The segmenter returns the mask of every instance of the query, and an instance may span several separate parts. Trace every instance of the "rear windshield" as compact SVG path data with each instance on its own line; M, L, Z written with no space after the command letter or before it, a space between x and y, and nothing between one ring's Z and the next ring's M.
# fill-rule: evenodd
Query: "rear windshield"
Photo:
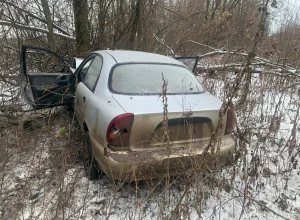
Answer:
M204 90L200 83L195 77L187 68L180 66L175 65L157 64L123 64L115 67L111 75L109 85L112 92L126 94L134 94L138 95L149 94L161 94L162 92L163 81L162 76L163 76L167 83L167 94L189 94L202 93Z

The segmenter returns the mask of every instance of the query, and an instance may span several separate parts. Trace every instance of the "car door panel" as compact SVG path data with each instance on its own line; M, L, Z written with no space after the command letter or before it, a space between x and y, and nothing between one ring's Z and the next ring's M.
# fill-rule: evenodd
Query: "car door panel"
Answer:
M84 119L84 114L86 107L86 102L89 97L90 93L89 89L82 83L84 82L82 82L95 56L94 55L90 55L92 56L87 57L81 64L76 73L77 79L76 95L75 96L74 108L77 116L77 118L82 128L84 129L83 124L85 122Z
M51 107L59 105L67 105L73 102L73 96L74 86L70 80L73 75L70 75L71 71L65 62L56 54L44 48L29 46L22 46L21 64L21 69L22 75L21 80L22 108L24 111ZM57 72L54 67L58 63L60 64L62 72ZM43 52L48 55L43 56Z
M53 103L59 103L59 101L60 96L56 93L63 94L65 91L65 86L67 85L68 81L68 76L63 75L59 74L39 73L28 73L28 75L30 82L32 92L35 102L36 105L45 105ZM61 80L60 79L60 84L57 79L63 76L67 79L65 81Z
M75 109L78 121L83 129L83 124L85 121L84 114L86 110L86 105L89 100L89 98L91 91L81 82L77 85L76 92Z

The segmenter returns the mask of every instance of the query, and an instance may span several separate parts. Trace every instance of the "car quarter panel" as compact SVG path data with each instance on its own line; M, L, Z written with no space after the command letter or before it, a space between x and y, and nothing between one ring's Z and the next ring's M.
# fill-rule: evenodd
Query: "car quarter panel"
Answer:
M87 126L90 134L102 147L106 147L107 142L106 141L106 134L107 128L112 119L116 116L120 114L124 113L124 111L112 97L106 96L102 96L100 97L94 94L92 95L91 95L89 100L86 101L86 107L83 119Z

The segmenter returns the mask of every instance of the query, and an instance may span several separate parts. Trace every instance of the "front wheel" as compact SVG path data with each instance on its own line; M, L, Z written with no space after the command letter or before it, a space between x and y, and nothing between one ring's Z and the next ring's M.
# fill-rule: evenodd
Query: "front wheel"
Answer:
M89 135L89 131L85 131L85 140L83 146L84 167L85 172L87 177L91 180L94 180L99 178L99 169L93 155L93 152Z

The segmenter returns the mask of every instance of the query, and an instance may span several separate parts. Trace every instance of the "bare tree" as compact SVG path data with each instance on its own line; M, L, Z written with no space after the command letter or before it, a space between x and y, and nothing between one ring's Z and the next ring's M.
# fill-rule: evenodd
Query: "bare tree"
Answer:
M48 41L50 50L55 51L54 44L53 27L53 22L51 16L50 10L49 8L48 1L46 0L41 0L43 11L47 22L47 26L49 33L47 35L48 37Z
M78 54L87 52L90 48L90 35L88 17L88 4L87 0L73 0L74 14L75 23L76 43L76 50Z

